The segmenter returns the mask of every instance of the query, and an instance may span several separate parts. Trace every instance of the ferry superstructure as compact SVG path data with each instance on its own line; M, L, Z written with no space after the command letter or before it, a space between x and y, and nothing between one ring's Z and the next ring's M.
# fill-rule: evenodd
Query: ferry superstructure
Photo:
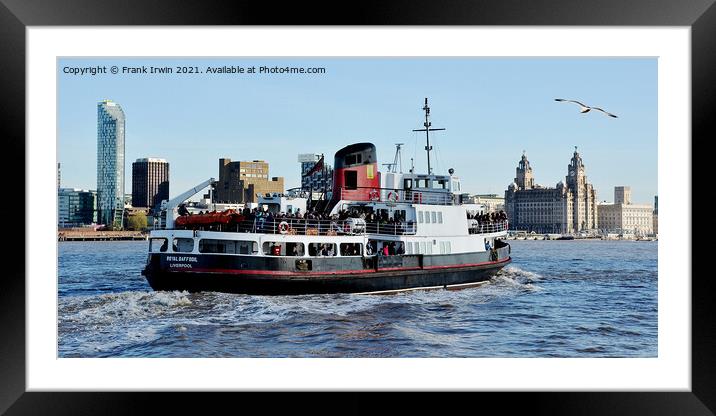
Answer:
M405 290L439 288L462 288L477 285L489 279L511 261L509 244L505 243L508 227L507 219L493 217L491 221L478 221L484 217L483 207L461 200L461 182L451 169L448 175L426 174L400 173L394 169L379 173L375 145L363 142L346 146L335 153L332 197L314 205L314 212L280 212L274 204L262 204L266 209L238 212L231 211L192 216L176 216L174 208L167 211L167 229L151 231L148 259L143 273L154 290L214 291L255 294L356 293L388 293ZM428 159L430 155L429 132L435 130L430 127L427 99L425 105L425 125Z

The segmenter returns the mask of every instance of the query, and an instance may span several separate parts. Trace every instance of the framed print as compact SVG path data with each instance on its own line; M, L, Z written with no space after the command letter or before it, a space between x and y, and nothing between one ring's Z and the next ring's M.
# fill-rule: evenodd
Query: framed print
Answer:
M0 8L2 103L12 171L25 173L24 216L8 211L9 236L24 235L24 262L13 261L2 291L4 337L0 409L10 414L101 411L133 412L139 402L155 399L142 391L308 392L329 391L352 412L371 409L372 392L460 391L474 393L457 397L506 406L507 410L567 414L712 414L715 407L711 281L693 270L692 251L702 248L693 237L691 156L695 138L711 133L716 8L709 1L691 4L543 3L529 10L502 2L360 6L352 13L319 20L311 9L293 6L277 11L253 4L208 8L155 3L148 9L113 8L110 4L72 5L4 0ZM317 400L309 395L287 400L285 410Z

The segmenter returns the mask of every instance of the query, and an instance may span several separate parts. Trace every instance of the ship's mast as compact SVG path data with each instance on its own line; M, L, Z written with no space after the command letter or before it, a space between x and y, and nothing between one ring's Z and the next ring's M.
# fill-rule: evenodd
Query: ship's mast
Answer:
M383 165L387 167L388 172L395 173L397 172L396 167L400 166L399 167L400 174L402 172L402 166L401 147L405 143L396 143L396 151L393 163L384 163Z
M431 124L429 120L430 109L428 105L428 99L426 96L425 100L425 104L423 108L425 112L425 116L424 129L414 129L413 131L426 131L426 144L425 149L427 153L428 174L431 175L430 156L430 151L432 150L432 146L430 146L429 137L429 132L432 131L445 130L445 128L430 128Z

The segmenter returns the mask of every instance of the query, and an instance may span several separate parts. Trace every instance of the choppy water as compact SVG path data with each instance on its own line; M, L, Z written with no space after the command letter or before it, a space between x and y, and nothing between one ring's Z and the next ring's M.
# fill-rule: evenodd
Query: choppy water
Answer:
M419 291L390 295L313 295L273 297L215 293L153 292L139 272L146 261L146 242L59 242L58 353L60 357L613 357L657 357L657 243L624 241L511 241L513 262L485 286L457 291Z

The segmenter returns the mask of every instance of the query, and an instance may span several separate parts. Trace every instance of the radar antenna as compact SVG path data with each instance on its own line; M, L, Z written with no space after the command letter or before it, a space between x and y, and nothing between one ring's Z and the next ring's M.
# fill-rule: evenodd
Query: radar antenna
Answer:
M426 144L425 149L427 153L428 174L431 175L430 156L430 151L432 150L432 146L430 146L429 137L429 132L432 131L445 130L445 128L430 128L431 122L429 121L430 109L428 105L428 98L425 98L425 104L423 108L422 108L425 112L425 116L424 129L414 129L413 131L426 131Z

